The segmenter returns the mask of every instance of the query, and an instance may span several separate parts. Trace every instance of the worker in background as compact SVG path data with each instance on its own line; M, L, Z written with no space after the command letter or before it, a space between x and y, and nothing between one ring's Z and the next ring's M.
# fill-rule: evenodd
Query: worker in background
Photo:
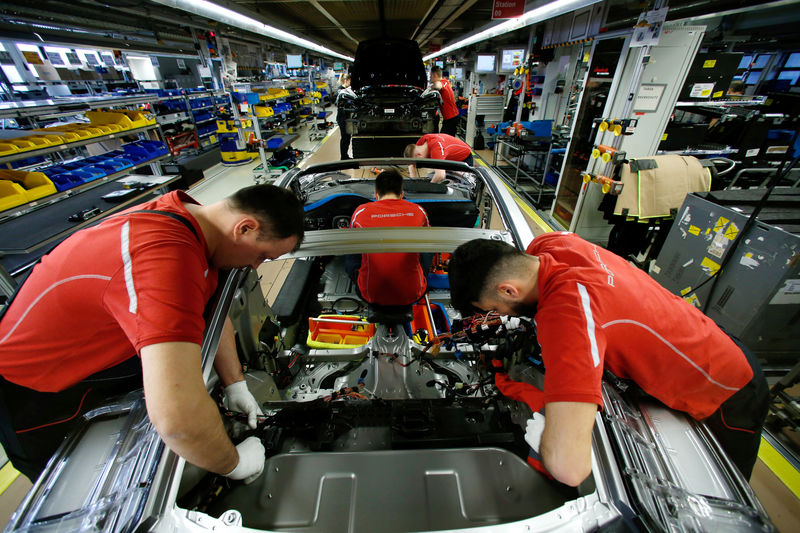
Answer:
M270 185L256 185L239 190L228 198L203 206L179 190L110 217L67 238L37 264L0 321L0 440L14 467L34 481L53 453L86 412L108 398L143 387L149 420L170 449L198 467L239 480L251 481L264 469L265 450L258 438L248 438L235 447L228 437L217 406L207 392L201 369L201 346L205 324L203 311L217 288L218 270L258 265L296 249L303 237L303 205L290 191ZM261 408L247 387L237 353L232 323L227 319L213 365L223 386L226 408L246 414L253 429Z
M348 256L346 268L351 277L357 285L361 298L371 303L387 306L411 305L423 296L427 288L427 273L420 263L420 253L377 253ZM387 170L379 173L375 180L375 195L376 201L360 205L353 213L350 224L350 228L395 227L426 227L430 225L425 210L418 205L403 199L403 176L395 170Z
M445 134L425 134L416 143L407 145L404 151L404 158L424 158L464 162L471 167L474 163L469 145L453 136ZM436 169L431 183L440 183L446 178L446 172L442 169ZM409 177L417 177L416 164L410 164L409 169Z
M442 69L438 66L431 67L430 80L433 88L439 91L442 101L441 111L442 115L442 126L440 132L452 136L456 135L459 118L459 112L455 102L454 92L450 84L449 80L442 75Z
M740 81L733 81L729 86L726 92L726 96L741 96L745 95L746 86L744 82Z
M555 479L575 487L591 473L591 435L598 407L602 408L601 384L604 370L633 383L671 408L687 413L697 420L704 420L746 479L751 474L759 446L761 429L768 409L768 387L757 360L741 343L730 337L698 309L660 286L655 280L620 257L571 233L559 232L536 236L525 253L503 242L477 239L458 246L449 263L451 302L465 316L477 309L534 318L544 366L544 418L535 415L526 435L527 442L534 443L546 469Z
M340 98L343 93L347 93L355 95L350 87L351 77L349 73L342 73L339 79L340 88L336 98L337 111L336 121L339 127L340 133L340 159L343 160L351 159L349 153L352 135L347 132L347 119L350 118L348 112L343 110L340 105Z

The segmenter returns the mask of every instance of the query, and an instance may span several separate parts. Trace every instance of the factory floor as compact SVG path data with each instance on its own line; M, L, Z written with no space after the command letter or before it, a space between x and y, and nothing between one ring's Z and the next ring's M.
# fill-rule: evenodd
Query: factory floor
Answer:
M775 454L769 445L763 442L750 484L779 532L786 533L796 531L800 522L800 473L787 462ZM255 184L253 170L261 164L258 158L244 165L232 167L217 164L206 171L204 179L189 189L188 193L202 204L211 203L227 196L240 188ZM295 148L304 151L305 156L298 165L303 168L309 165L339 160L339 130L334 125L323 140L310 141L306 126L298 130L299 138L291 145ZM0 524L5 525L32 485L28 479L18 474L7 462L0 472ZM541 224L532 210L528 210L527 218L536 235L542 232ZM491 164L493 153L489 149L476 152L484 162L478 160L477 164ZM5 456L0 448L0 466L5 462Z

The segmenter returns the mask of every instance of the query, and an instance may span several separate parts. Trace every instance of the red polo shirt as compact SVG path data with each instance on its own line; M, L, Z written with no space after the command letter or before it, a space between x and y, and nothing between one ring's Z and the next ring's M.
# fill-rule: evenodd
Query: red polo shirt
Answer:
M470 147L464 142L452 136L445 134L426 134L417 141L416 145L421 146L427 142L430 151L429 158L433 159L455 161L464 161L471 153Z
M744 355L731 339L698 309L665 289L649 276L620 257L573 234L560 232L537 236L527 249L527 254L539 256L540 262L538 280L539 298L535 319L545 367L544 402L570 401L602 404L601 385L603 368L607 368L618 377L631 380L648 393L672 408L686 412L698 420L708 417L727 399L752 379L753 372Z
M204 327L203 310L217 285L217 271L209 265L207 246L199 225L181 202L197 203L184 193L177 191L128 210L154 209L178 213L192 223L200 239L180 222L163 215L142 213L114 215L102 223L75 233L42 259L25 283L0 324L0 374L11 382L43 392L56 392L73 385L91 375L116 365L137 354L145 346L165 342L187 342L202 344Z
M405 305L413 303L423 295L427 287L426 278L420 264L418 253L375 253L373 254L362 254L362 258L358 278L359 289L364 299L369 302L381 305ZM359 206L353 214L350 226L354 228L385 227L429 227L427 215L422 207L402 199L384 199Z
M459 114L459 111L456 105L455 100L454 92L448 79L442 78L440 81L443 87L439 90L442 100L442 115L445 120L453 118Z

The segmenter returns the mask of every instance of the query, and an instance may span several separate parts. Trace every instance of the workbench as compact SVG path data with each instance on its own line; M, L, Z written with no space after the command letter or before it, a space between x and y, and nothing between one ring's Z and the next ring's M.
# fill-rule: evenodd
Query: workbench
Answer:
M167 192L168 186L181 178L179 175L128 175L119 179L106 182L42 207L0 222L0 264L13 277L22 273L39 259L67 237L79 229L96 223L108 216L163 193ZM110 193L131 189L137 192L123 200L112 202L102 198ZM69 221L70 216L80 212L94 209L98 210L97 214L86 220Z

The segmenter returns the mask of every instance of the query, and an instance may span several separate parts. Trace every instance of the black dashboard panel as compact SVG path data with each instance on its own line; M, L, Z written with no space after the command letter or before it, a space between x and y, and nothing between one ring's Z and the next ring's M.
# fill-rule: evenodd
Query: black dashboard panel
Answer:
M358 206L374 200L374 180L327 180L306 189L305 218L307 230L338 229L349 227L349 221ZM473 192L443 184L434 184L425 179L415 180L409 179L404 183L405 199L423 207L428 215L431 226L450 227L474 227L478 223L479 211L472 198Z

